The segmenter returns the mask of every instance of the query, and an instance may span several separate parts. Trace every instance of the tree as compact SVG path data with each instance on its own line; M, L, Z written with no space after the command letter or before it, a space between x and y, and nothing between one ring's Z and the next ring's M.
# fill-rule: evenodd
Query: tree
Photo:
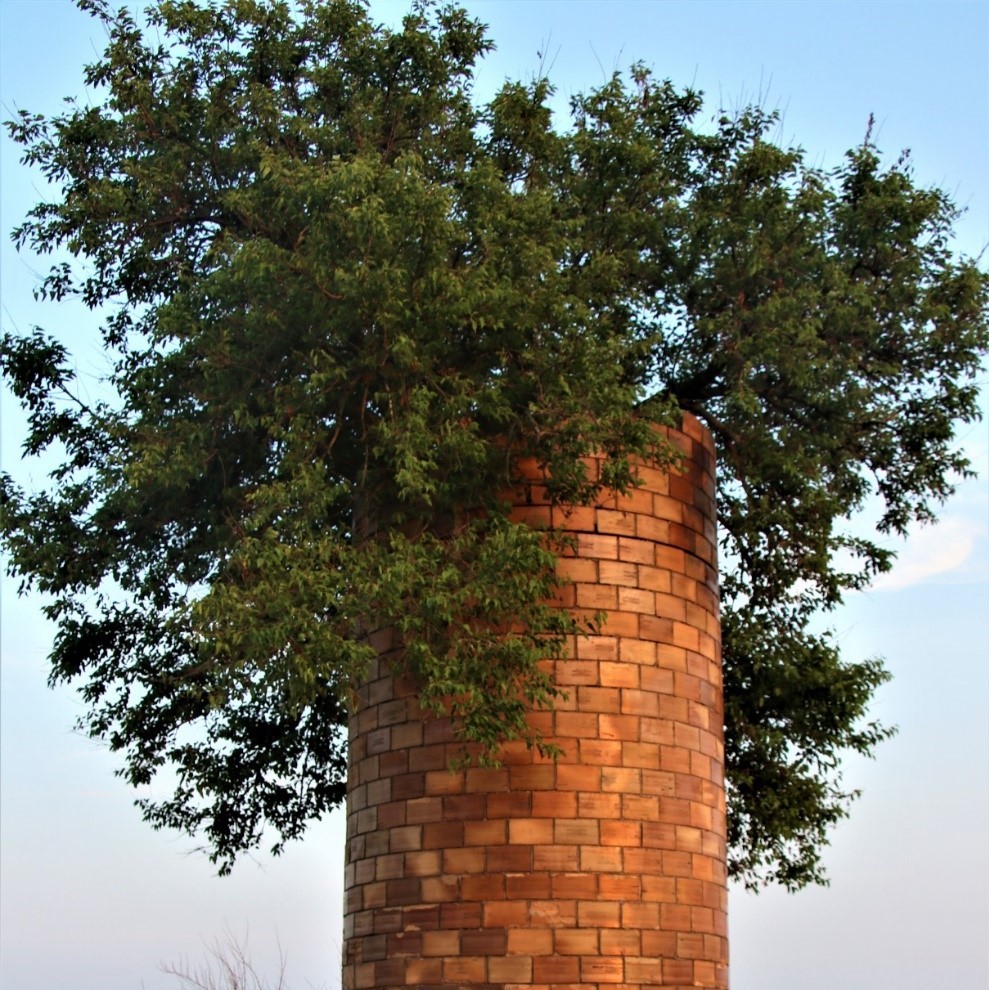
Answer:
M174 794L141 804L148 822L203 834L222 872L270 826L279 848L344 796L344 725L350 691L371 657L373 628L398 628L425 708L455 719L468 755L484 761L502 739L533 739L524 716L556 695L537 663L583 631L577 619L550 608L558 543L509 520L503 498L519 458L536 458L559 502L587 503L601 488L634 486L636 458L672 459L650 427L690 410L710 427L718 445L731 871L750 884L820 882L820 848L849 803L838 761L848 749L869 754L889 731L866 716L870 696L887 675L879 661L848 662L812 621L890 566L890 552L848 531L847 520L876 504L880 534L928 519L969 465L952 444L956 426L978 417L973 377L987 348L989 278L947 246L956 211L942 191L915 186L906 157L885 164L870 135L834 169L811 166L802 150L773 143L775 117L754 106L701 127L701 96L655 79L642 65L573 100L567 127L553 123L548 79L508 84L485 106L471 95L472 68L491 46L480 25L459 8L415 5L399 31L374 26L359 3L162 2L148 11L146 32L129 13L84 0L109 33L106 52L85 74L104 101L47 119L19 110L8 130L59 192L14 231L18 244L55 256L38 294L57 301L76 295L102 314L102 344L111 363L100 401L82 401L63 334L5 335L0 352L8 385L29 413L28 456L54 447L60 457L47 490L26 493L5 476L0 494L0 531L12 574L48 596L47 614L57 625L50 679L77 682L88 707L82 727L122 754L124 779L137 786L174 770ZM608 453L606 477L586 478L581 457L594 449Z
M222 938L216 937L206 944L206 961L194 966L184 959L177 963L162 964L159 968L161 972L178 979L180 990L288 990L286 976L286 959L279 951L279 964L273 981L261 975L251 961L246 934L241 940L228 930Z

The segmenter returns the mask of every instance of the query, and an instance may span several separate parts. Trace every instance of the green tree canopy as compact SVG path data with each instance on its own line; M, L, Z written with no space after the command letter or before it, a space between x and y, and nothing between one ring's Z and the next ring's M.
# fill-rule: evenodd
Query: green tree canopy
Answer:
M811 621L890 566L890 552L849 532L848 519L875 504L880 535L928 518L969 466L952 442L957 424L977 418L975 375L987 346L987 276L948 249L956 210L942 191L917 187L905 157L887 164L869 137L830 170L772 139L777 119L756 106L702 125L700 95L655 78L641 65L572 100L569 120L553 120L550 81L507 82L488 104L471 94L473 66L491 47L482 26L458 8L416 4L397 31L376 26L359 2L158 2L140 23L98 0L86 0L110 39L85 79L100 99L48 119L19 110L7 128L58 194L34 208L13 236L21 246L54 257L38 294L55 301L77 296L99 313L110 370L95 402L84 402L74 380L71 329L2 338L3 374L28 413L27 455L54 448L59 462L45 491L29 492L3 477L0 530L11 573L46 596L56 630L50 679L77 683L87 706L82 726L121 754L123 777L136 786L174 770L174 794L142 805L149 822L202 834L221 870L273 828L278 847L343 798L347 699L371 657L373 628L398 628L425 707L456 718L461 738L484 758L501 739L527 738L526 710L553 703L555 690L536 664L579 631L576 620L541 604L555 587L553 543L509 519L502 499L519 457L537 458L560 502L585 503L604 487L633 486L635 458L668 459L649 424L694 412L718 443L731 871L751 884L774 879L794 888L820 879L819 849L848 804L838 760L849 749L868 754L888 731L867 718L868 699L886 675L878 661L848 662ZM604 479L587 478L581 458L594 449L608 454ZM385 518L385 535L367 539L368 522Z

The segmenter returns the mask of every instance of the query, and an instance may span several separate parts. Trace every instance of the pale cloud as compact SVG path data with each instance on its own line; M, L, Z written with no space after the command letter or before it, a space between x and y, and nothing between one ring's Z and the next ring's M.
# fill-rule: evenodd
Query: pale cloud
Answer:
M986 580L989 575L989 564L985 543L986 527L963 517L951 516L935 525L918 530L899 549L896 562L890 572L877 578L871 587L876 591L894 591L931 581L973 581Z

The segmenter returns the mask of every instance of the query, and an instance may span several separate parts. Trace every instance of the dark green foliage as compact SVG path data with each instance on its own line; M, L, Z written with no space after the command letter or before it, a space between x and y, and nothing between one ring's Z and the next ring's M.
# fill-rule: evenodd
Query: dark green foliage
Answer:
M773 878L794 888L821 878L818 859L829 826L846 812L837 761L847 749L868 753L888 731L864 721L871 692L886 676L877 662L847 663L808 623L889 566L889 553L841 527L878 495L880 532L927 519L968 465L952 446L956 425L978 415L972 378L987 344L985 275L946 248L955 209L941 192L915 187L905 159L886 166L869 139L830 172L768 139L776 120L754 108L701 129L699 95L656 81L641 66L574 100L567 128L553 124L548 81L506 85L486 107L471 99L471 68L491 45L462 9L415 6L398 32L374 26L359 3L161 3L148 13L150 30L92 0L111 40L85 78L105 101L47 120L22 112L8 126L25 157L61 190L14 233L19 244L56 258L38 294L56 301L76 295L103 315L103 345L113 364L94 404L77 399L67 346L43 334L2 339L3 373L30 416L27 454L55 445L63 456L47 491L32 495L3 478L0 527L11 573L48 595L57 633L51 679L77 681L88 706L82 726L120 752L131 784L174 770L174 796L143 807L149 822L201 832L223 870L270 825L284 842L341 799L346 771L341 727L352 688L374 653L367 637L378 627L399 629L426 708L456 718L463 741L483 760L501 739L532 738L524 714L556 696L537 664L582 631L575 620L540 604L555 588L553 545L505 516L516 458L537 457L561 502L589 501L602 483L583 474L582 455L608 452L607 485L634 485L634 457L668 458L648 425L691 410L713 430L719 449L732 870L750 884Z

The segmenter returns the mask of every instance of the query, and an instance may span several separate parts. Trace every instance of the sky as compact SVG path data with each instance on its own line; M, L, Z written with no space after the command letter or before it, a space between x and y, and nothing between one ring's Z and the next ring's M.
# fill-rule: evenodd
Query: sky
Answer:
M873 761L849 760L845 783L864 792L824 856L831 884L797 893L732 891L729 910L732 990L989 989L989 443L989 442L986 422L969 427L961 438L979 472L943 509L940 522L895 545L901 554L894 570L831 618L847 657L883 656L895 679L879 692L872 714L900 729ZM273 973L282 950L289 987L339 987L343 844L342 814L317 824L277 860L260 853L220 879L190 838L146 827L105 748L71 731L80 705L69 688L46 688L46 656L52 637L33 598L17 599L15 582L4 577L0 609L0 983L7 990L165 990L178 984L158 970L160 962L200 961L206 943L227 933L247 941L258 970ZM506 78L528 78L544 63L562 100L639 60L676 83L704 90L707 114L755 100L782 112L781 136L803 146L812 162L831 165L862 138L873 113L876 142L890 157L909 147L919 182L943 186L967 212L957 226L956 249L975 256L989 243L989 4L962 2L673 2L613 0L468 0L466 6L489 26L497 47L478 73L477 93L489 93ZM53 113L62 97L82 93L81 66L101 49L100 30L70 4L59 0L0 0L0 98L4 120L18 107ZM30 295L44 264L14 252L5 234L0 249L0 328L24 332L39 323L73 341L82 368L98 364L98 349L84 311L40 305ZM21 167L6 136L0 148L0 227L7 233L44 192L41 180ZM23 422L12 398L3 395L0 462L21 481L41 481L41 471L18 462ZM394 23L407 6L397 0L376 0L373 14Z

